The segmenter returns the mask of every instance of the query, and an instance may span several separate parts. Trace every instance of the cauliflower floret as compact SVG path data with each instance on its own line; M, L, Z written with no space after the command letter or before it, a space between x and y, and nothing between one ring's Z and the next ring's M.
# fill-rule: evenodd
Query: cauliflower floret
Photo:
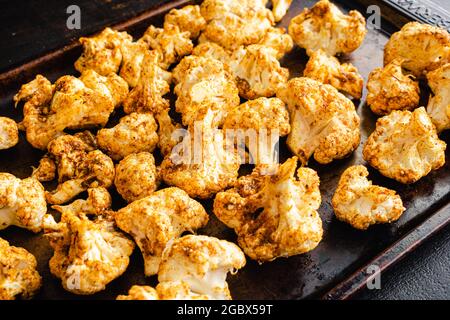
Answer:
M187 235L174 241L164 252L158 275L159 284L157 290L162 299L231 299L231 297L226 280L228 271L233 273L245 266L246 261L243 252L233 243L212 237L205 236Z
M23 248L11 246L6 240L0 238L0 300L13 300L17 298L28 299L32 298L39 289L41 287L42 281L41 277L36 269L37 265L36 259L33 255Z
M153 152L158 142L157 125L155 120L152 114L132 113L129 115L125 116L120 120L119 124L112 128L98 130L97 136L98 146L108 154L113 160L119 160L130 154L145 151Z
M239 47L258 43L275 23L272 12L265 7L266 1L242 0L205 0L201 5L201 12L207 23L206 28L200 37L199 42L211 41L216 43L227 49L233 50Z
M55 163L49 156L45 156L40 160L39 165L37 168L33 167L32 177L36 178L38 181L42 182L46 182L54 180L56 178L56 174L57 168Z
M360 165L348 167L341 176L338 186L332 199L332 206L338 219L348 223L357 229L366 230L370 225L378 223L390 223L399 219L405 209L399 195L394 191L380 186L372 185L371 181L367 179L369 173L366 167Z
M273 7L272 11L276 22L280 21L286 14L292 2L292 0L272 0L273 6Z
M133 202L126 207L119 210L115 215L116 222L120 229L130 234L134 239L141 250L144 258L145 268L145 275L150 276L156 274L159 268L163 251L168 243L172 240L181 236L183 232L187 231L192 232L206 225L208 221L208 215L202 205L189 197L187 193L180 189L176 188L168 188L157 191L149 196Z
M276 59L280 59L286 54L290 52L293 48L293 40L291 36L287 34L285 29L281 28L271 27L264 36L258 43L259 44L274 49L276 52Z
M89 190L89 200L78 200L67 206L54 206L53 208L61 212L61 220L58 224L50 216L44 223L45 235L54 249L54 254L49 263L51 273L61 279L63 287L70 292L82 295L88 295L104 290L106 285L124 273L129 263L129 256L133 253L134 243L121 232L117 230L113 220L107 210L109 206L107 192L104 188L100 190Z
M213 113L208 112L204 121L189 128L188 132L181 143L174 147L170 155L167 155L161 164L161 174L165 183L169 185L178 187L184 190L192 197L197 197L203 199L207 198L231 185L237 178L240 165L240 159L234 147L226 136L222 130L213 128L212 124Z
M433 93L428 102L427 111L433 123L436 127L438 133L442 131L450 128L450 63L449 63L427 74L428 83Z
M159 136L158 146L163 156L167 156L172 150L174 146L181 142L183 136L176 133L183 131L181 124L177 123L172 120L169 114L169 110L166 109L156 115L156 119L158 123L158 138Z
M128 202L132 202L143 198L152 194L157 188L158 184L158 180L154 157L151 153L145 152L140 152L142 153L131 154L125 157L116 167L115 185L119 194Z
M229 68L228 64L230 61L232 52L225 49L219 45L213 42L204 42L197 45L193 50L192 55L200 57L216 59L223 63L225 68Z
M356 149L360 142L359 119L352 102L333 87L308 78L293 78L287 84L277 95L287 104L290 115L291 127L291 132L288 137L287 144L293 153L298 156L302 164L306 164L313 154L316 161L322 164L326 164L336 159L344 158Z
M42 227L42 221L47 211L47 206L45 198L44 188L39 181L34 178L27 178L22 180L9 173L0 173L0 230L4 229L11 225L14 225L21 228L25 228L34 232L40 232Z
M49 143L48 150L48 156L52 158L57 166L59 184L54 192L46 192L46 198L48 203L53 204L61 204L70 200L80 193L91 187L98 187L102 186L106 188L110 187L113 182L115 174L114 165L111 159L99 150L95 150L95 137L88 132L75 134L74 136L66 135L56 138ZM92 141L87 140L92 139Z
M260 262L270 261L280 257L286 257L304 253L314 249L322 239L322 222L317 210L322 202L319 187L319 177L314 170L302 167L298 169L296 176L297 158L293 157L282 164L274 175L263 175L259 167L255 168L252 174L239 178L234 188L218 193L214 201L214 214L229 227L234 229L238 236L238 242L240 246L249 257ZM262 210L256 217L254 214Z
M363 41L366 34L365 23L365 19L358 11L354 10L350 11L348 15L343 14L336 6L327 0L319 0L311 9L305 8L301 14L292 19L289 25L288 31L296 44L305 49L308 55L319 49L324 50L328 55L333 56L340 53L350 53L357 49Z
M259 164L272 164L275 159L274 151L280 137L286 136L290 131L289 115L287 110L283 101L277 98L259 98L254 100L250 100L236 107L230 111L224 123L223 128L228 135L229 129L233 129L232 133L238 136L240 133L245 141L238 141L238 144L245 143L252 157L252 163Z
M367 84L368 93L367 96L367 102L373 113L380 115L385 115L394 110L412 110L419 105L420 96L419 85L417 81L415 81L409 76L403 74L402 67L403 60L397 59L392 61L383 68L376 68L369 74L369 78Z
M158 65L159 55L156 51L147 51L144 55L139 80L134 88L130 92L124 102L124 111L127 113L137 112L142 113L157 113L165 109L169 108L169 101L162 97L170 92L170 84L172 77L171 73L164 70Z
M121 49L123 44L132 41L132 37L125 32L119 32L106 27L102 32L95 36L87 38L83 37L79 39L80 42L83 46L84 52L75 63L75 69L81 72L91 69L104 76L106 76L112 73L118 73L120 67L122 62L122 53Z
M349 63L341 64L338 59L332 56L328 56L322 49L320 49L311 54L308 62L304 70L304 76L321 82L325 84L329 84L341 91L348 94L356 99L360 99L362 95L363 85L363 79L356 67Z
M157 28L152 25L147 29L143 36L139 41L145 42L151 49L155 50L159 53L161 58L159 62L160 66L165 69L169 69L169 66L181 60L185 56L191 54L193 48L193 44L190 38L190 31L181 32L178 26L170 24L165 24L164 29L161 28Z
M395 59L399 58L404 60L402 67L411 72L415 77L422 77L428 72L436 69L445 64L450 62L450 35L445 29L429 25L416 22L411 22L404 25L401 30L393 34L386 45L384 51L384 64L387 65Z
M206 21L201 14L199 5L189 5L179 9L172 9L169 13L165 15L164 24L164 28L169 28L169 25L173 25L178 27L181 32L190 32L190 38L193 39L197 38L206 26Z
M203 120L209 111L213 111L215 120L213 125L221 125L228 111L240 103L239 91L234 82L232 76L220 61L210 58L194 56L189 56L182 60L173 71L173 76L176 84L174 91L177 96L176 107L177 112L181 113L183 124L188 126L194 124L194 122Z
M159 300L157 291L153 288L149 286L143 286L135 285L130 288L128 295L120 295L115 299L118 300Z
M433 170L437 170L445 164L445 155L446 143L438 138L436 130L424 108L420 107L412 112L408 111L393 111L388 115L378 119L375 130L369 137L364 145L363 154L364 159L373 167L381 172L385 176L406 184L413 183L425 176Z
M274 49L261 45L251 45L247 47L242 47L233 52L230 63L230 67L236 80L240 95L246 99L254 99L258 97L270 97L274 95L278 89L286 83L289 77L289 70L281 67L279 62L276 57L278 55Z
M141 72L143 65L144 58L146 54L149 50L147 44L143 42L128 42L123 44L121 48L122 55L123 57L119 75L128 83L131 88L133 88L137 85L140 78Z
M16 145L19 141L18 127L15 121L9 118L5 117L0 117L0 150L8 149Z
M111 113L117 105L121 103L120 98L126 95L128 89L125 81L115 74L111 74L106 77L100 76L91 70L83 73L79 79L72 76L64 76L58 79L53 86L45 77L38 75L36 79L22 86L20 90L14 97L16 104L20 101L26 101L23 110L24 118L21 125L25 128L28 142L34 147L40 149L45 149L51 140L64 134L64 129L78 129L95 126L104 126L107 122ZM97 79L98 83L94 84L93 79Z

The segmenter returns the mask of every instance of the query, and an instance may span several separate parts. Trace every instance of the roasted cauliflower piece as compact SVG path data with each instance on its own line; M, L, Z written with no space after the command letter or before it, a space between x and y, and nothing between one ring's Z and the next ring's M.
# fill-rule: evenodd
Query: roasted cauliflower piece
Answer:
M363 85L363 79L356 67L349 63L345 63L341 64L338 59L332 56L328 56L321 48L311 54L308 62L304 70L304 76L321 82L325 84L329 84L341 91L357 99L360 99L362 95Z
M120 98L126 95L128 88L126 82L115 74L111 74L106 77L100 76L91 70L83 73L79 79L72 76L64 76L58 79L53 86L45 77L39 75L32 81L22 86L19 92L13 97L16 104L21 101L25 102L23 110L24 118L21 124L25 129L28 142L34 147L40 149L45 149L51 140L64 134L64 129L78 129L96 126L104 126L115 107L121 103ZM93 83L93 79L97 79L97 84Z
M46 155L40 160L39 165L37 168L33 167L32 177L36 178L38 181L42 182L46 182L54 180L56 176L57 167L53 159Z
M273 6L272 12L276 22L279 22L286 14L292 2L292 0L272 0Z
M429 25L416 22L411 22L404 25L401 30L393 34L386 45L384 51L384 64L386 65L399 58L404 61L402 67L409 71L416 77L423 77L426 73L434 70L450 62L450 35L445 29Z
M213 42L204 42L197 45L193 50L192 55L206 58L210 58L218 60L224 64L224 67L229 69L229 63L232 55L232 51L227 50L217 44Z
M121 232L117 230L112 217L108 210L109 204L106 190L102 188L100 190L90 189L88 200L78 200L68 206L52 206L61 213L61 220L58 224L51 216L44 222L45 236L49 241L54 250L54 254L49 263L51 273L61 279L63 288L72 293L83 295L88 295L96 293L105 289L106 285L124 273L129 263L129 256L133 253L134 243Z
M428 83L433 92L433 94L428 101L427 111L433 123L436 127L438 133L442 131L450 128L450 63L449 63L427 74Z
M157 125L155 120L152 114L132 113L129 115L125 116L120 120L119 124L112 128L98 130L97 137L98 146L109 155L112 159L117 160L123 159L127 155L144 151L153 152L158 142Z
M369 174L367 168L361 165L348 167L342 175L332 200L332 206L338 219L348 223L357 229L366 230L370 225L380 223L390 223L399 219L405 209L399 195L394 191L380 186L374 185L367 178Z
M36 259L33 255L23 248L11 246L6 240L0 238L0 300L14 300L17 298L28 299L32 298L39 289L41 287L42 281L41 277L36 269L37 265Z
M234 51L230 62L230 66L236 81L240 96L246 99L254 99L260 97L270 97L274 95L278 89L286 83L289 77L289 70L281 67L279 62L276 57L277 53L274 49L261 45L251 45L247 47L242 47Z
M276 52L276 59L280 59L286 54L292 51L294 45L292 37L288 34L284 28L270 27L264 37L257 43L259 44L274 49Z
M158 123L158 138L159 136L158 146L162 155L165 156L169 155L175 145L176 145L182 141L182 135L177 133L182 133L182 126L171 118L169 114L169 110L166 109L156 115L156 119Z
M18 127L15 121L9 118L5 117L0 117L0 150L8 149L11 148L16 145L19 141Z
M75 69L81 72L91 69L95 71L101 75L106 76L112 73L118 73L119 69L121 65L123 56L122 53L122 47L124 43L132 42L132 37L125 32L119 32L106 27L102 32L95 36L86 38L84 37L78 39L83 46L84 52L75 63Z
M73 135L64 135L53 140L49 143L48 150L48 156L52 158L57 166L59 184L54 192L46 192L46 198L48 203L53 204L62 204L72 199L77 195L89 188L98 187L103 187L107 188L111 186L113 182L115 174L114 165L111 159L99 150L96 150L95 142L95 138L90 132L84 132Z
M115 217L116 222L120 229L130 234L134 239L141 250L144 258L146 276L150 276L157 273L160 265L163 252L169 242L174 239L180 237L183 232L187 231L192 232L206 225L208 221L208 215L202 205L189 197L187 193L180 189L176 188L167 188L158 191L144 198L135 201L116 212Z
M165 15L164 24L164 28L168 28L172 25L178 27L181 32L189 32L191 39L196 39L204 29L206 26L206 21L201 14L200 10L200 6L196 5L189 5L179 9L172 9L169 13Z
M158 275L159 284L157 290L161 299L231 299L231 297L226 280L227 274L229 272L233 273L245 266L246 262L244 254L234 243L212 237L205 236L187 235L174 241L164 252Z
M402 67L403 60L397 59L392 61L383 68L376 68L369 74L369 78L367 84L368 93L367 96L367 102L373 113L380 115L386 115L395 110L412 110L419 105L420 95L419 84L409 76L403 74Z
M233 77L228 71L224 64L217 60L212 58L193 56L189 56L182 60L173 71L173 76L176 83L174 91L178 97L176 103L176 109L182 116L183 124L187 126L192 125L197 121L203 121L210 110L214 113L214 126L221 125L228 111L240 103L239 91L234 82Z
M278 167L274 175L264 175L261 171L261 167L256 167L250 175L240 177L233 188L217 194L214 201L214 214L227 226L234 229L238 236L238 244L250 258L260 262L271 261L279 257L287 257L307 252L314 249L322 239L322 222L317 210L322 202L319 187L319 177L314 170L302 167L296 173L297 163L297 158L293 157ZM260 209L261 213L255 215Z
M115 299L118 300L159 300L158 294L156 290L153 288L149 286L143 286L135 285L130 288L128 295L120 295Z
M369 137L364 145L363 154L364 158L370 165L378 170L385 176L406 184L413 183L425 176L433 170L437 170L445 164L445 156L446 142L439 140L436 130L424 108L420 107L412 112L408 111L393 111L388 115L378 119L375 130Z
M158 178L155 164L155 160L152 154L148 152L141 152L139 153L131 154L127 156L116 166L115 185L118 192L127 202L132 202L143 198L152 194L157 189L158 183Z
M316 161L322 164L327 164L334 160L346 157L358 147L360 140L360 134L359 127L360 121L352 102L333 87L308 78L292 78L283 89L279 90L277 96L287 104L290 115L291 131L287 139L287 144L293 153L298 156L302 164L306 164L313 154Z
M253 0L205 0L201 5L201 12L207 23L207 25L199 40L201 42L211 41L216 43L229 50L233 50L241 46L245 46L258 43L264 36L269 28L275 24L275 20L271 11L264 6L267 1Z
M171 73L164 70L159 66L159 55L157 51L149 51L144 54L139 80L134 88L130 92L124 102L124 112L129 113L135 112L142 113L158 113L165 109L169 108L169 101L162 97L170 92L170 85L172 77Z
M126 81L131 88L136 87L140 78L141 73L143 66L144 59L146 54L149 50L147 44L143 42L126 42L121 46L122 58L122 62L119 75Z
M203 122L197 124L189 129L183 139L161 163L161 176L165 183L169 185L179 187L188 193L191 197L205 199L209 198L214 194L224 189L232 184L237 178L241 161L234 147L225 134L223 130L217 129L212 126L214 116L212 112L208 112Z
M152 25L146 30L143 36L139 41L145 42L152 50L156 50L160 56L159 64L164 69L168 69L173 64L181 60L185 56L191 54L193 48L193 44L190 38L190 32L186 31L182 32L177 25L169 24L165 24L164 28L157 28Z
M254 100L250 100L236 107L230 111L224 123L223 128L227 134L229 129L232 129L235 136L239 139L238 135L241 134L244 141L236 141L240 144L245 144L252 158L252 163L259 164L271 164L278 159L275 149L280 137L286 136L290 131L289 114L283 101L277 98L259 98Z
M289 25L288 31L296 44L305 49L309 56L315 51L321 49L327 54L331 56L341 53L349 53L355 51L362 43L366 34L365 23L365 19L358 11L354 10L350 11L348 15L343 14L335 5L327 0L320 0L311 8L305 8L302 13L292 19Z
M45 192L44 188L39 181L34 178L27 178L22 180L9 173L0 173L0 230L4 229L12 225L30 230L36 233L41 231L43 218L47 212L47 206L45 198Z

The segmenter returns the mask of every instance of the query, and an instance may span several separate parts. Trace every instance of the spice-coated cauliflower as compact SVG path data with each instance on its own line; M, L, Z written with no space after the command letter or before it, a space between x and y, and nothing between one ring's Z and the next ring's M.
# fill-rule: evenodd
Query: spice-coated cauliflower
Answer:
M120 66L121 66L123 57L122 52L122 47L124 43L132 42L132 37L125 32L119 32L106 27L102 32L95 36L86 38L84 37L78 39L83 46L84 52L75 63L75 69L81 72L91 69L104 76L106 76L112 73L118 73Z
M178 98L176 102L176 109L182 116L183 125L192 125L196 121L202 121L211 110L214 114L214 125L220 125L229 110L235 106L239 105L240 101L238 90L232 76L227 70L223 63L215 59L195 56L189 56L182 60L173 71L173 76L176 84L174 91Z
M367 103L374 113L380 115L385 115L394 110L412 110L419 105L420 95L419 84L409 76L403 74L402 67L403 60L397 59L392 61L383 68L376 68L369 74L369 78L367 84L368 93L367 96Z
M64 134L64 129L78 129L95 126L104 126L115 107L121 103L119 98L125 96L128 89L126 82L114 73L106 77L101 76L91 70L83 73L79 79L72 76L64 76L58 79L53 86L45 77L39 75L32 81L22 86L20 90L14 97L16 104L20 101L26 101L23 110L24 118L21 124L25 129L28 142L37 149L45 149L51 140ZM93 79L97 79L98 83L93 83Z
M363 230L367 229L370 225L378 223L390 223L399 219L405 209L399 195L394 191L377 185L373 185L371 181L367 179L368 171L365 166L360 165L348 167L341 176L338 186L332 199L332 205L337 218L342 221L347 222L355 228Z
M121 209L115 213L115 220L120 229L130 234L134 239L141 250L144 258L145 268L145 273L148 277L157 273L160 265L163 252L167 245L170 241L181 236L183 232L187 231L192 232L206 225L208 221L208 215L202 205L189 197L187 193L180 189L176 188L168 188L157 191L149 196L133 202L126 207Z
M244 254L234 243L212 237L204 236L188 235L173 241L164 252L158 275L159 284L157 290L162 299L231 299L230 293L226 279L228 272L235 273L240 269L245 266L246 262Z
M225 48L232 50L241 46L245 46L257 43L262 39L268 30L275 24L275 20L271 11L264 6L267 1L253 0L205 0L201 5L201 12L207 23L207 25L199 40L201 42L210 41L218 44Z
M13 300L17 298L28 299L32 298L41 286L42 280L37 270L36 271L37 263L35 258L33 255L23 248L11 246L6 240L0 238L0 300Z
M304 76L321 82L325 84L329 84L341 91L348 94L356 99L360 99L362 95L363 85L363 79L356 67L349 63L345 63L341 64L338 59L332 56L328 56L321 48L311 54L308 62L304 70Z
M286 54L293 50L293 41L291 36L283 28L271 27L264 36L258 43L259 44L274 49L276 52L276 59L280 59Z
M54 180L56 176L57 167L54 161L50 156L46 155L39 161L39 165L37 168L33 167L32 177L36 178L38 181L42 182L46 182Z
M133 285L130 289L127 295L120 295L115 299L118 300L159 300L158 294L156 290L153 288L149 286L135 285Z
M378 170L385 176L406 184L415 182L429 173L433 170L437 170L445 164L445 156L446 142L439 140L436 130L424 108L420 107L412 112L408 111L393 111L388 115L378 119L375 130L369 137L364 145L363 154L364 158L370 165Z
M145 32L143 36L139 41L145 42L152 50L156 50L160 54L160 59L159 63L162 68L167 69L173 64L181 60L185 56L191 54L193 48L193 44L190 38L190 32L186 31L182 32L177 25L167 24L163 28L157 28L151 25Z
M301 47L306 49L307 54L310 55L316 50L321 49L329 55L333 56L340 53L349 53L355 51L362 43L366 34L365 23L365 19L358 11L354 10L350 11L348 15L343 14L336 6L327 0L319 0L311 9L305 8L303 12L291 20L288 31L295 43Z
M143 62L146 55L149 50L147 44L143 42L127 42L121 46L122 58L122 62L119 75L126 81L131 88L133 88L137 85L141 75L141 72L144 66Z
M158 113L165 109L169 108L169 101L162 97L170 92L170 84L172 77L171 73L164 70L158 65L159 55L157 51L149 51L145 53L143 60L139 79L136 86L132 89L123 104L125 113L137 112L142 113Z
M150 195L157 189L158 181L157 171L154 158L152 154L148 152L141 152L128 155L116 166L115 186L119 194L128 202L132 202Z
M386 45L384 51L384 64L387 65L395 59L399 58L404 60L402 67L409 71L416 77L422 77L428 72L436 69L445 64L450 62L450 35L445 29L429 25L416 22L411 22L404 25L401 30L393 34Z
M113 160L119 160L130 154L144 151L153 152L158 142L157 125L155 120L152 114L132 113L129 115L125 116L120 120L119 124L112 128L98 130L97 137L98 146L110 156Z
M247 47L242 47L234 51L229 64L235 78L241 96L246 99L254 99L260 97L270 97L274 95L278 89L286 83L289 77L289 70L281 67L279 62L276 57L277 53L274 49L261 45L251 45Z
M96 150L95 137L88 131L82 133L78 133L74 135L64 135L53 140L49 143L48 150L48 156L56 163L59 183L56 189L52 192L46 192L46 198L48 203L53 204L61 204L70 200L87 189L101 186L107 188L111 186L113 182L115 174L114 165L111 159L99 150Z
M22 180L9 173L0 173L0 230L12 225L30 230L34 232L41 232L43 218L47 212L47 206L45 198L45 192L44 188L39 181L34 178L27 178Z
M214 214L229 227L234 229L238 236L238 242L240 246L249 257L260 262L270 261L280 257L286 257L307 252L314 249L322 239L322 221L317 211L321 202L321 197L319 187L319 177L314 170L302 167L296 173L297 163L297 158L293 157L278 167L274 174L263 174L260 167L256 167L252 174L239 178L232 189L217 194L214 201ZM259 216L254 215L260 210Z
M280 21L286 14L292 2L292 0L272 0L273 6L272 13L273 11L274 18L276 22Z
M293 78L276 95L287 104L290 115L291 131L287 140L287 144L294 154L298 156L302 164L306 164L313 154L315 160L322 164L326 164L336 159L344 158L356 149L360 142L359 119L352 102L333 87L308 78Z
M279 141L279 137L286 136L290 131L289 114L283 101L277 98L259 98L254 100L250 100L236 107L229 112L225 120L223 127L225 131L232 129L235 136L239 139L239 134L242 134L242 138L246 141L238 141L238 144L245 144L247 147L252 158L252 163L259 164L271 164L275 160L274 153L276 145Z
M159 136L158 146L161 153L164 157L170 154L174 146L181 142L183 137L182 132L183 134L184 130L180 124L173 121L169 114L169 110L166 109L155 116L158 123L158 138Z
M450 63L449 63L427 74L428 83L433 93L428 102L427 111L438 132L448 129L450 129Z
M200 10L200 6L196 5L189 5L179 9L172 9L169 13L165 15L164 23L164 27L167 28L171 25L177 26L181 32L190 32L190 38L193 39L197 38L206 26L206 21L201 14Z
M209 111L203 122L189 129L182 142L177 145L172 151L170 155L166 156L161 165L161 175L165 183L169 185L178 187L187 192L190 196L205 199L222 190L231 185L237 178L241 160L232 144L226 136L223 130L213 128L211 124L213 116Z
M85 295L93 294L105 289L106 285L124 273L129 263L129 258L134 248L134 243L121 232L117 230L112 217L108 211L111 199L105 188L87 190L90 197L86 200L78 200L68 206L54 206L61 214L61 220L58 224L51 216L44 222L45 234L54 250L54 254L49 263L51 273L61 279L63 287L68 291L76 294Z
M9 118L5 117L0 117L0 150L8 149L16 145L19 141L18 127L15 121Z

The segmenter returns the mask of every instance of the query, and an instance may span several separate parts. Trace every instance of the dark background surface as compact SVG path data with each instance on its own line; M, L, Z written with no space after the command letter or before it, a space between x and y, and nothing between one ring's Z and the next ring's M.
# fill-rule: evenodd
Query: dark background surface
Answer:
M10 1L0 0L0 72L10 69L52 50L65 45L75 40L80 36L97 32L105 26L117 23L131 17L160 3L171 1L151 0L135 0L131 1L119 0L54 0ZM355 299L450 299L450 225L437 234L402 261L383 274L381 281L382 288L378 290L367 290L360 293ZM66 25L66 8L73 3L81 7L81 30L67 30ZM450 12L450 0L431 0L446 9ZM46 19L43 18L44 11Z

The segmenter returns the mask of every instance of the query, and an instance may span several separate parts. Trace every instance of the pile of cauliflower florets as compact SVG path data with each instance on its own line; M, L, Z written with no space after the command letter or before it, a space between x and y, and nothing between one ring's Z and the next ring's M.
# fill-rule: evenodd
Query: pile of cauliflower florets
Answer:
M117 300L231 299L226 276L246 266L246 257L261 263L310 252L319 245L324 233L320 211L322 200L319 174L307 165L324 166L350 156L361 144L360 117L352 100L363 98L363 78L351 63L342 63L342 54L350 54L361 45L366 34L365 19L357 10L345 14L328 0L321 0L292 19L287 30L276 26L288 10L292 0L272 0L272 11L266 5L268 0L206 0L201 4L171 10L165 17L162 27L150 26L136 42L130 34L107 28L96 36L79 39L84 51L74 65L80 76L65 75L53 83L41 75L21 87L14 99L16 105L23 102L23 120L18 124L10 118L0 117L0 150L12 148L19 142L19 130L25 131L27 140L33 147L46 152L30 177L17 177L9 173L0 173L0 230L13 226L44 233L54 251L49 263L50 272L60 280L64 289L75 294L88 295L101 291L127 270L136 245L142 254L145 276L157 276L158 283L155 287L130 284L129 294L117 296ZM450 128L450 35L444 29L411 22L391 37L385 48L384 67L371 71L367 84L367 106L380 117L362 149L364 160L383 175L405 184L413 183L444 165L446 144L437 134ZM362 231L373 224L397 221L406 209L399 195L394 190L371 184L365 165L354 165L343 171L331 202L336 218ZM31 298L42 285L35 257L23 248L17 248L0 238L0 299ZM295 44L306 50L309 60L301 77L292 77L281 61L293 48ZM208 225L211 213L237 234L237 244L199 233ZM432 92L426 109L420 106L419 79L427 79ZM284 141L293 156L280 164L276 150ZM241 165L247 161L254 165L251 174L240 174ZM124 114L119 121L111 122L110 116L122 107ZM212 199L212 209L208 212L200 200ZM47 183L55 180L57 185L52 191ZM172 104L168 95L172 90L176 100ZM111 191L123 200L112 201Z

